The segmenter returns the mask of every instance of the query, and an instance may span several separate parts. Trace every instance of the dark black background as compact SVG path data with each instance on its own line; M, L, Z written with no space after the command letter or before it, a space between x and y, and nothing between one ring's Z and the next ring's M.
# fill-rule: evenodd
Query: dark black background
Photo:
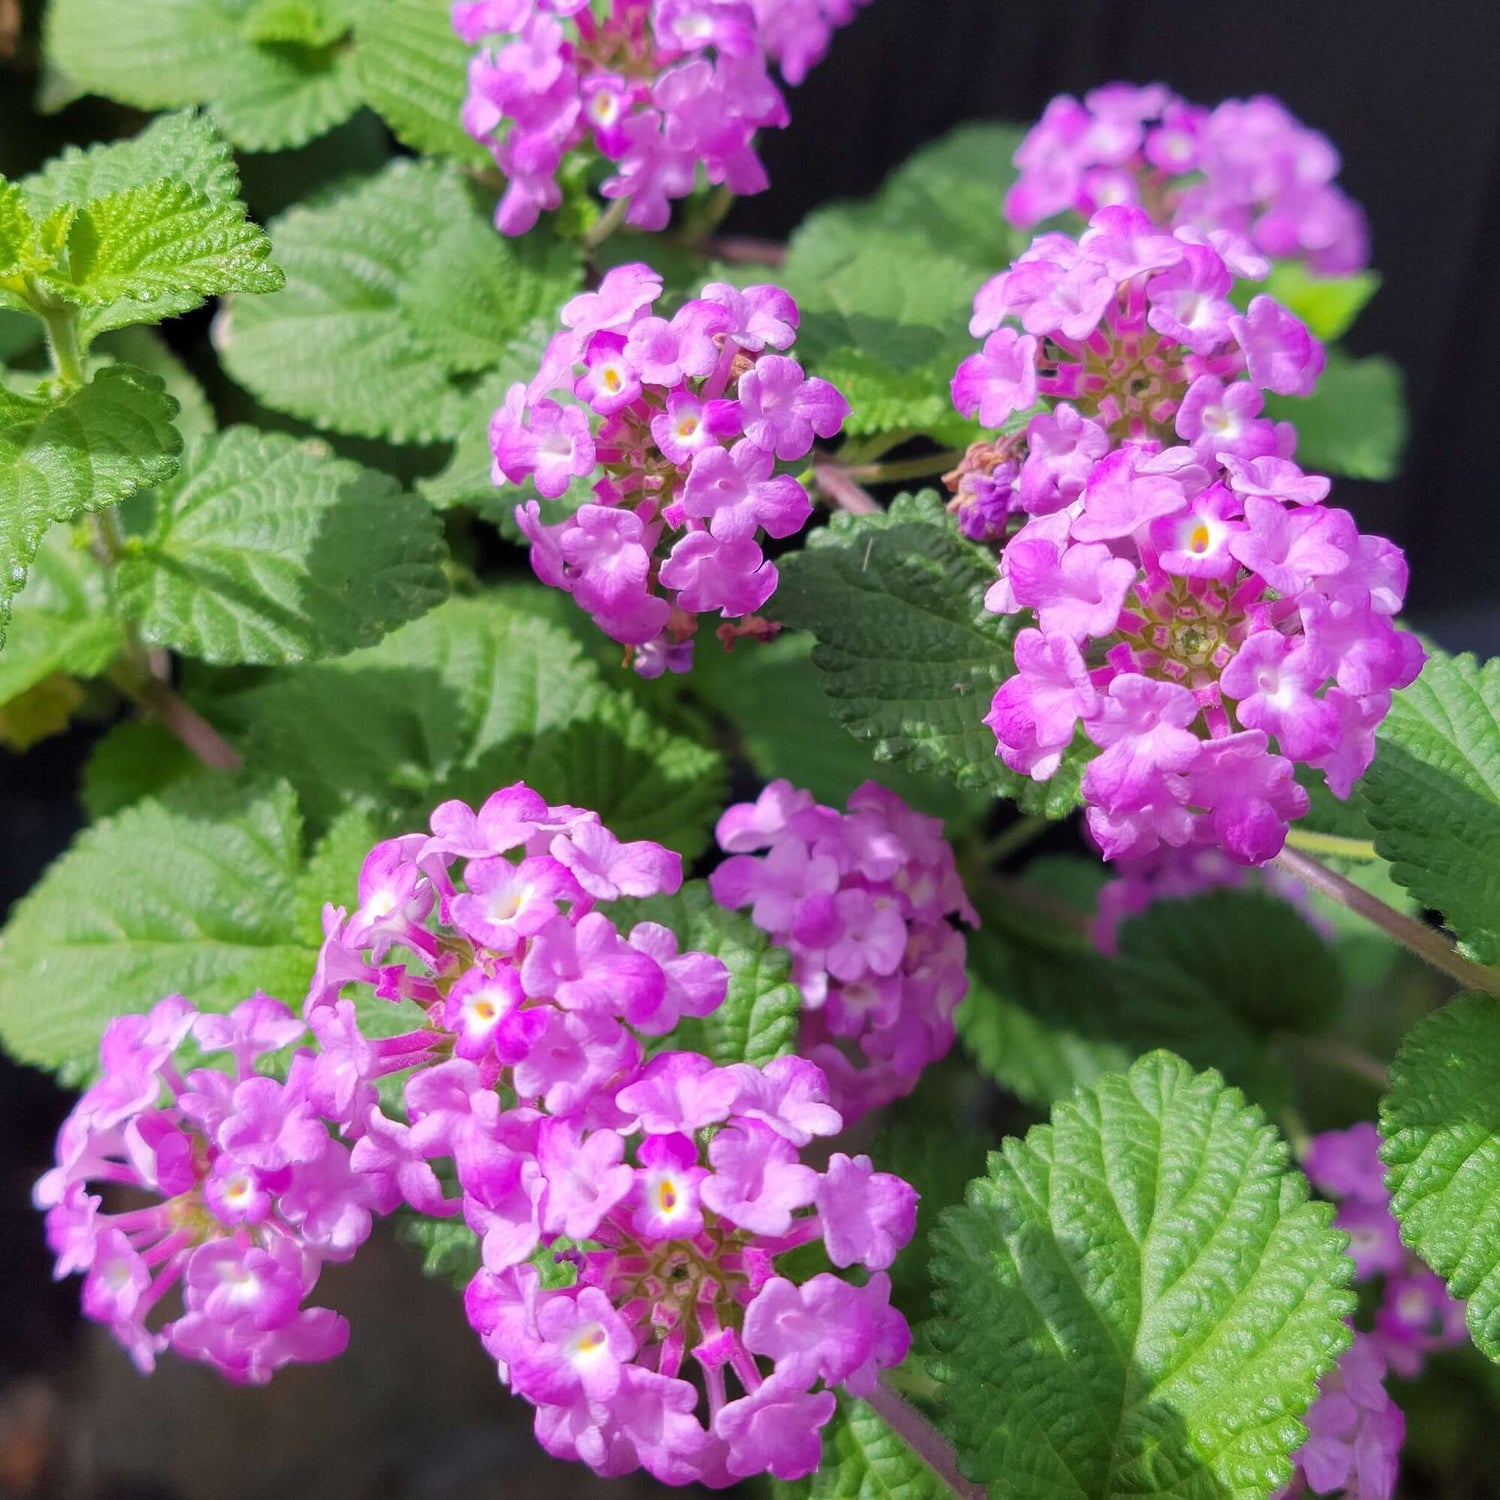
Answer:
M1500 393L1500 89L1500 6L1485 0L1239 0L1155 0L874 0L792 98L793 127L762 142L774 185L768 195L736 205L728 230L781 238L811 209L832 197L862 195L917 146L974 117L1034 120L1050 97L1118 79L1165 82L1197 103L1270 91L1304 121L1325 131L1344 154L1343 184L1370 214L1375 265L1386 283L1349 338L1355 353L1388 352L1407 373L1413 438L1401 476L1391 484L1340 484L1334 495L1369 529L1384 531L1406 547L1411 562L1410 619L1448 648L1500 654L1493 412ZM49 1296L38 1220L25 1205L30 1181L45 1163L62 1100L45 1080L0 1063L0 1379L51 1364L70 1323L74 1291ZM73 795L92 732L82 730L19 757L0 752L0 910L25 891L69 838L79 819ZM26 159L28 142L2 138L24 124L25 78L0 66L0 160ZM55 124L87 140L98 128L98 113L84 104Z

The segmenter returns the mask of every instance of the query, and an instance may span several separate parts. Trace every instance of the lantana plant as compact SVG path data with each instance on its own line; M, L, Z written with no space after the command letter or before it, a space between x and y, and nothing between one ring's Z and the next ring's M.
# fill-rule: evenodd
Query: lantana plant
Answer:
M321 1274L394 1228L447 1280L498 1376L493 1401L524 1401L546 1453L599 1474L802 1497L1395 1496L1405 1451L1432 1465L1430 1378L1486 1402L1500 1338L1500 669L1443 651L1402 620L1409 568L1343 481L1395 473L1402 427L1399 373L1340 344L1377 282L1379 248L1327 138L1270 97L1191 103L1158 84L1103 81L1027 126L973 125L924 148L867 201L821 207L783 244L723 232L735 198L774 190L756 143L795 118L800 83L881 0L380 0L172 6L50 0L39 41L49 76L156 117L0 176L0 741L39 757L81 722L95 731L80 793L89 823L10 914L0 944L0 1042L78 1094L33 1197L56 1270L144 1375L176 1359L258 1386L289 1365L359 1360L367 1337Z

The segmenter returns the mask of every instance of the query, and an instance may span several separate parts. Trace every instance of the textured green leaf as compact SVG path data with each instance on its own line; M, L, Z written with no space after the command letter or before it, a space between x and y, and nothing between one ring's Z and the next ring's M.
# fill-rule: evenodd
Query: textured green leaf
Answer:
M1069 757L1053 780L1042 785L1011 772L997 756L994 736L983 721L998 685L1014 671L1011 647L1017 620L990 614L983 598L995 575L993 556L961 538L933 493L900 497L888 512L871 516L837 515L828 527L811 535L805 550L786 558L774 606L785 624L810 631L819 641L812 655L837 718L859 739L873 742L876 760L896 760L919 772L944 776L959 786L1015 798L1025 809L1060 818L1078 804L1081 766Z
M0 308L29 313L31 309L24 273L35 262L37 226L28 208L21 187L0 176Z
M351 116L362 100L352 50L338 39L344 28L333 26L331 40L316 43L271 37L267 23L256 26L255 14L266 10L241 0L49 0L45 41L48 57L82 91L96 93L148 111L204 104L233 143L252 152L299 146ZM336 14L328 5L302 3L315 19ZM331 24L318 23L324 37Z
M80 800L89 818L96 822L146 797L160 795L176 783L201 776L214 776L179 739L157 721L127 720L114 726L96 745L84 769Z
M825 1430L822 1459L816 1475L796 1483L775 1483L772 1490L777 1500L949 1500L953 1493L865 1402L846 1397L840 1399L838 1414Z
M324 445L241 427L200 441L188 452L177 480L159 493L154 530L133 545L118 569L121 608L139 620L146 641L217 663L282 663L341 654L372 642L441 602L448 588L442 566L444 550L438 519L422 501L402 493L394 480L329 455Z
M0 389L0 645L14 595L25 582L27 570L49 525L112 506L139 490L164 482L176 471L182 442L171 422L177 408L158 378L119 364L99 371L90 383L57 405L44 398L20 398Z
M765 780L783 777L812 792L821 802L842 807L850 793L867 780L875 779L925 813L944 819L950 836L980 822L989 813L990 799L980 792L959 790L947 780L876 762L868 743L854 738L829 716L828 705L811 659L812 640L791 632L768 644L741 643L731 652L723 652L711 639L698 638L692 680L693 689L731 722L749 759Z
M1500 659L1480 664L1471 656L1452 657L1434 650L1418 682L1394 695L1392 710L1380 729L1378 754L1363 783L1364 800L1380 854L1391 862L1394 878L1423 903L1440 911L1470 956L1480 963L1500 964Z
M1266 402L1266 416L1293 422L1298 432L1297 460L1305 469L1367 480L1388 480L1398 474L1409 431L1401 370L1383 354L1354 359L1335 349L1328 352L1327 366L1311 397L1301 398L1269 396Z
M489 164L489 153L464 132L460 118L467 91L467 73L470 51L453 30L450 0L364 0L357 24L357 66L366 101L385 120L402 143L421 153L447 155L479 165Z
M730 970L730 987L724 1004L706 1018L684 1020L659 1044L665 1049L699 1051L723 1066L737 1061L762 1065L794 1050L801 996L790 980L791 954L776 945L744 915L717 907L705 881L690 881L675 895L617 904L613 911L621 926L648 920L672 928L682 949L716 954Z
M522 778L551 800L594 808L621 838L654 838L693 856L702 850L724 800L723 767L716 753L670 733L604 680L571 636L535 617L512 600L454 599L373 647L334 661L288 669L267 682L203 706L245 750L248 761L292 780L310 817L321 824L348 802L420 818L440 796L479 797Z
M168 395L178 403L179 410L173 422L186 443L217 431L217 419L204 388L156 330L135 326L102 336L93 346L92 355L96 360L103 357L134 366L163 380Z
M90 554L75 546L65 530L58 528L45 539L32 564L27 584L14 603L5 651L0 652L0 705L6 704L58 673L86 679L102 673L125 648L125 628L109 613L105 575Z
M448 1281L461 1291L481 1268L480 1239L461 1218L435 1219L402 1213L399 1220L401 1238L421 1252L423 1273L431 1277Z
M213 200L184 180L165 179L93 199L77 211L68 234L68 275L49 277L49 285L69 300L89 309L83 321L87 335L139 322L154 322L191 310L210 297L236 291L265 294L283 286L284 276L269 261L271 242L259 228L248 221L242 203Z
M975 346L968 332L973 296L983 281L1006 267L1016 250L999 210L1005 189L1016 174L1010 160L1021 133L1013 127L975 124L923 150L897 171L875 198L863 203L834 205L813 214L791 238L783 278L803 313L797 354L842 390L854 407L845 429L854 436L912 428L960 445L977 435L977 428L954 412L949 388L954 370Z
M1265 283L1256 290L1269 295L1298 316L1319 340L1329 343L1341 338L1380 288L1382 279L1378 273L1368 270L1341 277L1322 277L1311 275L1303 261L1283 261L1275 264Z
M1380 1125L1393 1209L1406 1244L1447 1281L1453 1296L1468 1300L1467 1321L1475 1342L1493 1360L1500 1362L1500 1000L1476 994L1459 997L1409 1031L1390 1069L1390 1091L1380 1104Z
M257 43L289 43L314 48L329 46L348 33L351 16L342 0L253 0L241 26L242 35Z
M930 1327L942 1415L965 1472L1007 1500L1097 1500L1158 1495L1190 1500L1262 1500L1287 1481L1318 1380L1348 1344L1352 1270L1328 1205L1309 1201L1307 1182L1289 1164L1289 1151L1261 1115L1212 1072L1197 1074L1171 1054L1155 1053L1055 1108L1052 1121L991 1156L989 1175L971 1185L965 1206L946 1213L932 1241L940 1320Z
M205 1009L226 1009L259 988L296 1005L316 963L318 933L297 930L293 910L296 878L303 861L301 822L289 787L245 788L222 782L203 782L143 802L86 830L13 911L0 946L0 1038L19 1060L59 1070L70 1083L88 1076L103 1026L114 1015L145 1009L166 994L181 991Z
M269 297L233 300L216 326L216 340L230 373L267 404L335 431L407 442L456 437L471 416L473 379L498 367L510 344L573 292L578 282L577 252L540 234L518 241L499 238L455 165L399 160L378 176L312 208L294 208L270 226L276 257L289 277L286 289Z

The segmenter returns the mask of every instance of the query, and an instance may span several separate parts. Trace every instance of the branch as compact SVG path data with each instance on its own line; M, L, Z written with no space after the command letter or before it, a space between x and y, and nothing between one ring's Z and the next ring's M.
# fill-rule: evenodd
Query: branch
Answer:
M785 264L787 257L787 245L777 241L741 236L727 236L707 240L704 245L706 252L724 262L746 264L762 264L778 268Z
M816 483L825 496L839 507L853 514L877 514L882 509L867 492L851 479L841 465L825 457L816 457L813 461L813 475Z
M208 767L223 771L237 771L243 767L242 757L219 733L216 729L167 684L153 677L130 688L131 695L142 708L155 717Z
M1460 984L1464 988L1500 997L1500 970L1479 965L1463 957L1449 939L1426 924L1399 911L1315 859L1292 848L1284 848L1274 861L1279 867L1303 883L1375 924L1419 957Z
M867 1404L938 1476L962 1500L985 1500L986 1489L961 1477L953 1449L937 1429L899 1394L882 1380L867 1399Z

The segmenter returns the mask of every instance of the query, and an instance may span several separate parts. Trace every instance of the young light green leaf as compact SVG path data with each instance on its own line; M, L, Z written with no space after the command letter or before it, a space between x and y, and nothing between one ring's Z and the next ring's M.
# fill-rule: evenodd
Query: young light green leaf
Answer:
M791 954L776 945L746 916L717 907L705 881L690 881L675 895L622 903L614 909L622 928L646 920L671 928L677 935L681 949L710 953L723 960L731 975L725 1003L705 1019L685 1019L661 1043L662 1049L699 1051L721 1065L744 1061L761 1066L794 1050L801 996L790 980Z
M242 34L254 42L294 44L312 48L328 47L348 33L351 17L342 0L254 0L241 25Z
M1303 321L1317 339L1329 344L1341 338L1382 285L1379 273L1367 270L1341 277L1313 276L1301 260L1276 262L1267 280L1257 290L1269 295Z
M29 211L21 187L0 176L0 308L29 314L33 311L24 273L37 257L35 247L37 226Z
M834 1420L825 1428L822 1460L815 1476L795 1483L776 1482L772 1490L777 1500L951 1500L952 1491L864 1401L843 1397Z
M119 364L99 371L90 383L57 405L43 397L19 397L0 388L0 645L13 598L25 582L27 570L48 526L114 505L139 490L163 483L176 472L182 440L171 423L177 409L158 378Z
M47 285L70 301L87 308L83 321L86 336L139 322L156 322L194 309L210 297L232 292L271 293L285 284L281 271L269 263L270 240L248 220L242 203L215 201L184 180L166 179L94 199L78 209L69 229L67 274L49 276Z
M461 125L461 111L467 92L467 73L470 51L453 30L449 0L364 0L357 23L357 67L367 103L387 122L399 140L420 153L449 155L467 163L488 165L490 154L470 137Z
M550 800L591 807L621 838L654 838L693 856L702 850L724 798L722 761L714 752L670 733L605 681L569 634L532 615L517 601L488 598L451 600L373 648L333 661L290 669L262 684L200 706L244 748L249 763L269 768L296 784L309 817L321 825L348 801L418 819L443 795L481 799L498 787L523 778Z
M1441 912L1470 957L1486 965L1500 963L1500 659L1480 664L1471 656L1452 657L1433 650L1419 680L1394 696L1391 712L1380 729L1378 754L1363 783L1364 801L1380 855L1391 862L1394 878L1421 901Z
M960 537L934 493L900 497L888 512L870 516L839 515L784 562L775 606L783 623L809 631L819 640L812 657L836 716L855 737L872 742L876 760L896 760L919 772L944 776L960 786L1014 798L1027 810L1061 818L1078 803L1081 766L1069 758L1054 779L1041 785L1010 771L997 756L994 736L983 721L998 685L1015 670L1010 647L1018 625L985 609L984 596L995 575L993 557Z
M972 1183L965 1206L946 1213L932 1238L939 1321L929 1326L944 1422L968 1477L988 1484L995 1500L1120 1500L1150 1495L1262 1500L1291 1477L1290 1454L1306 1437L1300 1418L1315 1397L1316 1382L1348 1344L1352 1269L1328 1204L1313 1203L1279 1136L1216 1073L1199 1073L1168 1053L1154 1053L1054 1109L1053 1120L991 1156L989 1175Z
M284 663L337 655L379 640L387 631L434 608L447 592L440 525L429 506L402 492L394 480L328 454L324 445L240 426L193 444L175 481L159 493L152 533L132 543L117 572L121 608L139 621L145 640L215 663Z
M133 0L127 7L116 0L50 0L44 41L48 57L80 88L148 111L205 104L233 144L254 152L299 146L351 116L362 100L351 49L339 40L346 28L317 18L337 13L325 3L302 2L328 41L312 42L270 37L243 0Z
M1474 1340L1489 1358L1500 1363L1500 1009L1491 995L1463 995L1420 1022L1407 1035L1390 1069L1390 1091L1380 1104L1380 1126L1393 1208L1405 1243L1447 1281L1453 1296L1467 1300L1467 1321Z
M497 368L511 343L543 316L549 317L578 284L577 253L544 235L513 242L498 238L455 165L399 160L380 175L314 208L294 208L271 226L275 255L289 277L286 289L267 298L233 299L216 325L216 340L230 373L267 404L337 432L413 443L456 437L471 416L473 378Z
M89 1076L102 1027L114 1015L145 1009L166 994L181 991L204 1009L226 1009L259 988L297 1005L311 975L317 954L318 934L298 930L294 918L295 881L303 863L301 822L291 790L284 785L258 789L205 781L144 801L87 829L14 909L0 945L0 1038L19 1060L58 1070L72 1084Z
M422 1270L427 1276L448 1281L461 1291L472 1279L482 1265L479 1238L461 1218L435 1219L402 1213L399 1220L401 1239L422 1253Z
M107 588L103 571L88 552L74 545L66 530L57 527L45 538L32 564L27 584L15 601L5 650L0 653L0 705L6 705L57 674L86 679L102 673L123 651L126 640L124 628L108 609Z
M1297 460L1306 469L1369 480L1388 480L1398 474L1409 431L1401 370L1386 356L1374 355L1357 360L1331 349L1313 395L1303 398L1268 396L1266 403L1266 416L1292 422L1298 431Z

